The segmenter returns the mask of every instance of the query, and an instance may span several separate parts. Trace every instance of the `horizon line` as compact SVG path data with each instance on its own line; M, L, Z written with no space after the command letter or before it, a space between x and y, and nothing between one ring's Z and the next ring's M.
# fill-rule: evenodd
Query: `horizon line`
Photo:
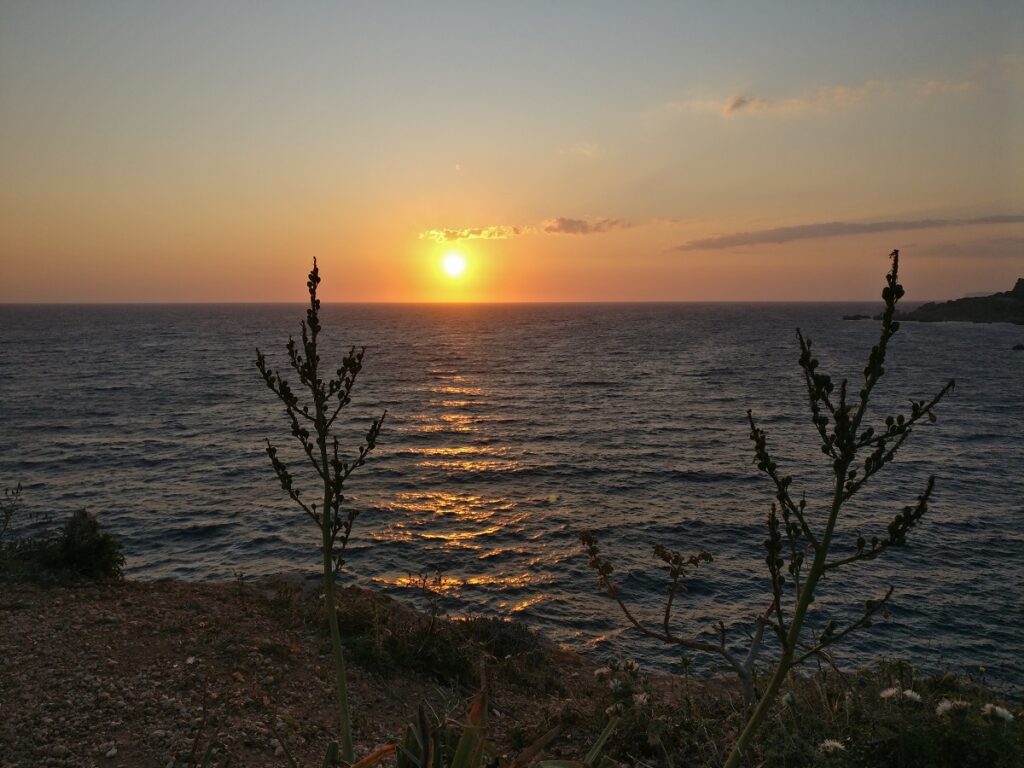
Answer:
M321 301L322 306L562 306L572 305L585 306L703 304L861 304L876 303L878 299L851 299L822 300L806 299L734 299L598 300L504 301ZM307 306L308 301L81 301L43 302L23 301L0 301L0 307L27 307L116 306L131 307L154 306ZM904 303L922 303L954 300L955 299L904 299Z

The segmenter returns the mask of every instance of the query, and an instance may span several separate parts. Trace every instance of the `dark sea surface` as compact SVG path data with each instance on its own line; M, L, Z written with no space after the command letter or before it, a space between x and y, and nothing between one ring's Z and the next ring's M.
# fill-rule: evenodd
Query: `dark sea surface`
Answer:
M659 542L686 552L707 549L716 559L693 578L677 612L680 631L705 632L722 619L739 646L751 617L766 607L765 517L774 492L753 464L745 411L753 409L781 466L819 521L830 496L827 468L807 412L793 329L811 334L827 371L857 379L879 329L874 321L843 322L842 314L879 311L876 304L667 304L663 305L325 306L325 363L338 362L350 343L369 347L342 434L353 452L373 416L387 408L386 428L369 464L350 480L350 501L361 509L343 580L372 586L417 604L426 601L415 575L439 573L443 607L454 613L513 617L586 654L635 658L670 669L679 655L626 629L615 605L601 596L576 539L579 528L595 529L630 602L655 621L666 581L651 548ZM319 555L315 528L282 494L264 452L263 438L271 436L301 474L283 411L252 365L258 344L278 366L302 313L299 305L0 306L0 485L22 483L29 510L58 517L85 506L123 539L132 578L214 579L316 571ZM873 421L956 378L958 388L939 408L939 422L915 432L897 464L885 470L850 507L835 550L851 552L858 533L883 535L891 515L917 497L931 472L938 476L932 509L907 546L825 581L814 619L855 617L865 600L895 585L890 616L837 647L838 663L850 666L896 655L927 669L978 670L1002 688L1019 692L1024 673L1024 353L1010 351L1024 331L1010 325L904 324L895 338Z

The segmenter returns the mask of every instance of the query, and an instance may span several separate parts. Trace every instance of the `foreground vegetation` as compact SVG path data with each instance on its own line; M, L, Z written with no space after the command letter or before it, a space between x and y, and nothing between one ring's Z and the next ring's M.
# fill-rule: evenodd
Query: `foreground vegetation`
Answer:
M6 583L0 588L0 656L4 661L0 766L17 767L121 765L131 768L198 765L211 749L209 765L289 768L288 752L298 764L319 766L335 734L335 717L321 707L332 691L331 643L319 591L298 581L209 584L73 581L56 584ZM556 732L533 760L582 760L610 721L617 725L602 754L623 765L696 767L720 765L744 721L743 697L734 683L725 679L702 680L656 673L627 661L603 667L549 645L523 627L511 623L454 621L415 612L388 598L360 590L340 589L339 616L350 664L354 748L362 757L405 740L422 704L429 725L458 741L477 695L480 664L488 668L488 710L482 758L508 765L548 733ZM980 681L952 675L920 676L904 663L891 662L843 677L827 668L788 678L767 728L750 755L751 766L892 766L904 768L1020 765L1024 757L1024 730L1019 709L1001 700ZM434 645L429 656L445 661L427 667L417 652L427 636ZM1016 719L1006 722L988 704L1004 706Z
M85 510L74 511L59 527L36 521L26 532L17 530L26 527L22 507L21 486L5 491L0 503L0 577L7 581L22 580L67 582L80 578L105 579L121 579L125 560L120 544L116 538L102 528L97 518Z
M601 585L635 630L681 649L720 656L734 673L730 680L695 681L685 676L647 675L637 662L622 660L601 669L545 644L525 628L495 619L449 619L435 611L420 615L378 595L336 586L358 511L346 505L346 482L375 448L384 418L374 419L356 453L345 459L332 429L362 368L364 350L351 349L333 375L321 372L319 274L315 261L307 283L309 301L299 343L288 339L288 360L307 401L257 352L260 376L284 406L301 467L312 470L316 493L306 497L273 442L266 451L281 489L318 527L322 558L318 590L283 582L257 591L236 585L237 606L216 591L220 623L237 610L235 627L257 618L259 630L290 639L286 644L267 639L260 648L287 659L294 694L306 701L283 719L267 689L283 682L274 674L257 677L250 697L236 694L214 707L222 692L210 690L211 679L246 681L232 650L245 641L212 647L207 617L181 643L194 651L182 663L192 667L202 653L208 664L201 682L185 670L185 688L202 689L197 716L188 716L189 704L177 705L192 748L172 750L167 766L228 766L236 757L248 765L311 764L364 768L390 760L401 768L476 768L488 765L548 768L608 768L615 765L911 766L1010 766L1024 763L1024 734L1020 719L981 684L952 675L920 678L902 661L847 675L836 668L830 649L850 633L867 629L894 591L868 598L860 612L812 630L812 605L826 573L865 564L900 548L927 512L935 478L871 538L843 527L843 508L873 476L892 462L915 428L935 421L935 407L954 386L951 381L929 400L912 400L909 413L889 416L876 429L866 425L868 404L885 371L889 343L899 327L894 310L904 291L898 282L899 253L894 251L885 289L880 341L870 352L860 385L836 384L818 368L810 339L797 332L811 420L834 479L816 508L772 459L766 434L748 414L757 467L771 480L775 498L766 519L767 600L765 610L753 618L743 653L727 642L725 626L681 632L673 624L689 572L713 562L703 550L687 556L661 545L654 551L668 568L667 599L657 622L635 614L624 601L594 535L582 531L581 539ZM0 572L8 584L44 578L70 584L81 578L119 579L124 561L118 545L87 512L75 512L59 533L2 541L21 504L20 489L5 495L0 508ZM348 661L380 685L398 679L404 727L360 705L351 692ZM252 738L232 739L230 710L225 701L261 710L273 751L268 763L250 749ZM131 639L168 631L151 605L136 616L134 596L123 602L133 630L119 651L126 663L136 660ZM42 610L35 623L46 624L45 609L54 599L23 583L14 590L23 597L4 606L16 611ZM758 663L766 636L775 639L776 656L766 667ZM78 625L77 647L95 654L86 625ZM21 700L31 705L32 676L22 676ZM34 661L8 642L2 657ZM36 626L22 621L13 634L32 639ZM421 683L444 687L443 708ZM67 761L64 745L46 764L87 764ZM106 584L111 596L138 586ZM116 747L99 746L106 759L118 755ZM44 638L37 638L41 654L51 653ZM333 688L333 711L323 694ZM315 653L302 654L302 637ZM142 593L160 596L159 584ZM329 657L331 674L318 662ZM372 744L368 732L384 738Z
M322 586L328 605L334 604L336 579L345 562L344 555L358 512L351 505L345 506L345 484L355 470L364 465L366 458L376 445L386 413L373 421L354 457L345 457L333 427L343 409L351 403L352 389L361 370L365 349L351 348L333 375L322 366L319 351L319 335L322 329L319 316L321 303L318 297L319 271L315 259L307 281L309 305L301 325L300 344L290 337L286 346L289 364L306 399L300 399L286 377L268 366L264 355L257 349L256 366L265 384L283 405L290 425L290 436L300 444L305 461L300 459L301 466L312 465L316 487L311 500L307 501L274 444L267 438L266 451L281 488L302 512L316 524L321 540L322 562ZM348 763L354 762L345 660L336 612L327 612L335 670L337 715L339 723L340 755ZM327 762L335 752L333 747Z
M869 407L874 393L884 376L890 343L899 329L895 311L905 292L899 281L899 252L894 250L882 295L884 304L879 342L870 350L859 384L843 379L838 385L821 368L810 339L797 329L799 364L806 387L809 416L826 463L832 475L829 485L812 498L774 460L766 433L747 410L757 468L769 478L775 494L766 519L765 558L769 594L763 612L753 618L749 641L742 655L728 644L724 622L718 622L717 638L703 636L701 627L686 633L673 627L673 612L689 574L714 558L704 550L687 556L660 544L654 552L668 567L667 599L657 622L639 617L627 606L612 575L614 570L591 531L579 534L601 587L618 605L627 620L639 632L681 649L720 656L737 676L749 712L725 762L726 768L738 768L753 750L753 743L766 723L787 679L800 664L817 658L831 663L830 648L850 634L868 628L895 591L891 585L884 595L866 597L862 610L847 618L828 618L821 629L813 629L812 606L828 573L852 570L906 545L908 535L925 516L936 481L932 475L912 502L905 506L870 538L845 524L845 508L874 476L891 464L915 429L936 421L936 407L956 384L951 380L928 400L911 400L908 414L887 415L877 427L869 425ZM755 687L756 666L767 628L779 646L762 690ZM853 542L840 544L840 536Z

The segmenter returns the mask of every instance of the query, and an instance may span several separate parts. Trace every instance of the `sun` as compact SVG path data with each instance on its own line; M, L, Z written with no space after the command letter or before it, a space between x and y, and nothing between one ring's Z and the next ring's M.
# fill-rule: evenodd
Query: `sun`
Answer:
M460 277L466 269L466 259L461 253L455 252L449 252L443 257L442 264L442 268L449 277L456 278Z

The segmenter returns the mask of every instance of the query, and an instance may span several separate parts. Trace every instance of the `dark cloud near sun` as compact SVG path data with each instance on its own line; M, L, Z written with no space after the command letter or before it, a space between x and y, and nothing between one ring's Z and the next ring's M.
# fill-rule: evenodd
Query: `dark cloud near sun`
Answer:
M614 219L606 218L590 220L560 217L544 221L543 231L548 234L568 234L577 235L600 234L616 230L627 229L633 226L630 222L620 219Z
M929 219L886 221L865 223L845 222L826 222L742 232L692 240L677 247L677 251L718 250L736 247L769 244L780 244L799 240L828 238L899 231L943 228L987 224L1015 224L1024 223L1024 215L997 215L966 219Z

